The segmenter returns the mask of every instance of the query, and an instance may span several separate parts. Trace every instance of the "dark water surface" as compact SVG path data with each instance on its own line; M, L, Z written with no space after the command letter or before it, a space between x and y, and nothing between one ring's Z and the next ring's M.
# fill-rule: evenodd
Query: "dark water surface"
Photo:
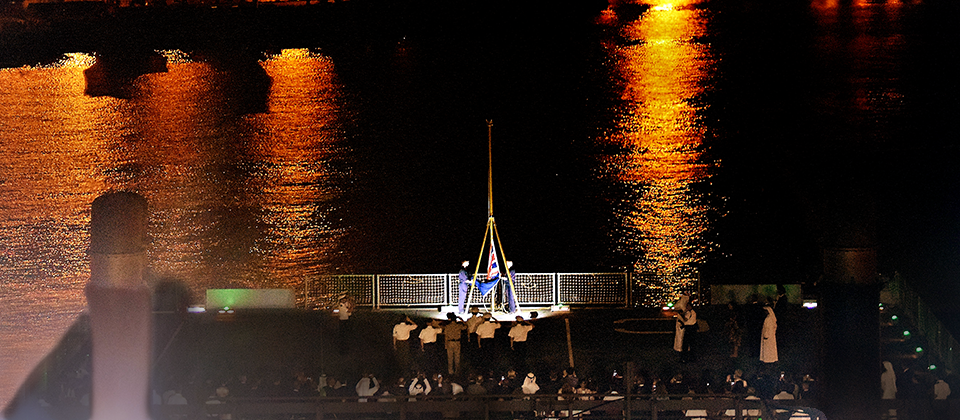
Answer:
M954 280L960 272L960 150L952 123L958 110L954 35L946 6L924 2L770 2L686 0L651 4L648 10L613 9L558 25L530 16L432 15L387 35L268 51L262 65L274 82L265 98L242 77L178 50L164 51L170 71L138 78L129 99L85 96L83 70L93 62L89 54L72 54L54 65L0 70L0 349L0 403L83 308L90 202L105 191L126 188L144 194L151 206L153 276L183 279L197 292L217 287L298 287L306 277L323 273L435 273L455 271L460 260L477 258L487 218L487 120L493 120L493 208L506 254L521 272L641 271L667 275L667 289L686 285L696 277L709 283L814 282L819 275L822 244L854 245L865 240L878 244L881 273L901 272L942 304L960 293Z

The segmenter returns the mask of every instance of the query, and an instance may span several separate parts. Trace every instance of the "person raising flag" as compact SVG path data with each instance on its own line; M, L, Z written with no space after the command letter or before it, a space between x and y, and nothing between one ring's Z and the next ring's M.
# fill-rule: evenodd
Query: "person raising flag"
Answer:
M465 304L470 291L473 280L466 270L469 265L469 261L465 260L461 264L461 268L458 275L459 279L458 311L458 313L462 314L466 312Z
M507 280L504 284L504 293L506 300L506 312L511 314L516 312L518 308L515 290L514 286L517 280L515 271L513 268L513 261L507 261L507 267L509 276Z

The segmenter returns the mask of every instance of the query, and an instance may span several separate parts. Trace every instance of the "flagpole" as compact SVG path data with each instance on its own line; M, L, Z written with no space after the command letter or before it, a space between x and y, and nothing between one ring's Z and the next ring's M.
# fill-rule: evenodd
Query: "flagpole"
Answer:
M494 247L494 233L496 229L493 213L492 184L492 127L493 123L491 119L486 120L488 129L488 227L488 231L490 234L491 246ZM494 300L496 292L495 291L491 296L490 306L491 310L495 310L495 300ZM490 281L489 272L487 281ZM484 241L486 241L486 237L485 235ZM488 260L490 257L488 254Z
M473 291L476 287L477 277L480 265L486 245L488 236L490 240L491 251L488 257L488 276L487 281L491 280L489 276L490 259L498 246L503 251L502 245L500 242L493 212L492 185L492 131L493 121L489 119L486 121L488 129L488 220L480 253L468 296L465 309L469 311ZM513 287L513 279L507 268L507 276L511 292L515 295L515 290ZM491 297L491 309L495 311L495 298L496 292Z
M496 227L493 210L492 187L492 127L493 123L490 119L486 120L488 129L488 218L489 216L488 225L492 227L489 229L491 246L495 248L494 241ZM495 301L496 292L494 291L491 295L490 306L492 310L496 310ZM487 280L490 281L489 277Z
M493 120L486 120L488 129L488 216L492 222L493 218L493 210L492 187L492 130Z
M482 243L476 265L475 272L471 280L471 287L468 293L465 309L468 313L471 303L472 293L476 286L476 282L477 276L479 272L480 262L482 259L486 244L487 237L489 232L490 232L492 219L489 219L487 225Z

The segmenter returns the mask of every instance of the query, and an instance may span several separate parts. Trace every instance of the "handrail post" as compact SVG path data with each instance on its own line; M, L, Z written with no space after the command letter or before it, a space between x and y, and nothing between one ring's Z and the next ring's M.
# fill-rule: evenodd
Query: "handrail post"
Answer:
M375 274L373 276L373 291L374 295L373 299L375 308L379 309L382 304L381 299L380 286L379 275Z
M310 309L309 304L309 284L310 280L308 276L304 278L304 309Z
M553 280L553 289L554 295L553 297L554 305L561 305L560 298L560 274L555 272Z
M446 306L452 305L451 294L453 289L452 284L453 280L450 274L445 274L445 279L444 304Z

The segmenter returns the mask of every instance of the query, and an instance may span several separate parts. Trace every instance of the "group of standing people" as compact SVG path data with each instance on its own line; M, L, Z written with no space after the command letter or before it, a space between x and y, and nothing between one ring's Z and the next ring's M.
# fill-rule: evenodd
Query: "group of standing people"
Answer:
M916 370L914 361L907 359L898 363L897 368L891 361L883 361L880 379L881 399L888 400L902 400L896 408L889 408L883 417L887 419L944 419L955 418L950 411L951 402L945 401L960 399L960 374L948 369L942 371L927 369Z
M674 306L676 323L675 328L674 350L679 354L680 363L686 363L694 360L697 348L697 337L700 329L707 324L698 318L689 293L684 293L678 300ZM777 341L777 315L774 309L774 305L784 305L786 301L781 294L775 304L766 304L762 306L764 312L762 324L759 330L759 343L759 360L765 364L772 364L779 361ZM738 358L743 339L744 330L750 330L742 325L743 316L734 303L728 304L729 316L726 327L731 350L730 357Z
M468 360L472 368L481 372L495 368L495 364L507 353L513 368L522 369L526 367L528 333L535 327L532 323L520 316L516 317L507 334L509 341L509 349L504 348L497 336L497 332L501 327L501 323L488 312L481 315L475 307L469 318L465 320L453 313L447 313L447 321L431 320L422 328L408 317L394 326L392 334L394 347L398 364L403 373L413 370L440 371L445 359L447 373L453 375L462 373L464 369L464 360ZM414 337L413 332L419 329L419 333Z

